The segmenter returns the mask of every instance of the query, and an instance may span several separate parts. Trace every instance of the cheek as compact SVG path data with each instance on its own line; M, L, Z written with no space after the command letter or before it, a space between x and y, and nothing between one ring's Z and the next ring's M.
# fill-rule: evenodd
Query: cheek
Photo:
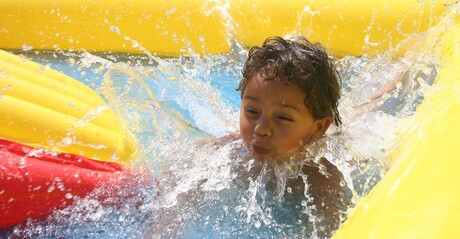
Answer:
M246 122L244 121L246 121L243 115L242 111L240 111L239 124L240 129L240 133L243 134L243 127L244 129Z
M296 143L298 147L302 147L303 146L311 140L312 134L310 130L306 130L308 131L304 131L304 133L300 135L299 136L297 142L294 143Z
M287 132L285 133L287 134L282 137L285 139L290 139L288 140L284 140L283 144L286 150L295 150L305 145L310 138L311 137L311 133L306 130L303 129L295 131Z
M252 129L249 121L241 114L240 115L240 134L244 141L250 140L249 139L249 138L252 133Z

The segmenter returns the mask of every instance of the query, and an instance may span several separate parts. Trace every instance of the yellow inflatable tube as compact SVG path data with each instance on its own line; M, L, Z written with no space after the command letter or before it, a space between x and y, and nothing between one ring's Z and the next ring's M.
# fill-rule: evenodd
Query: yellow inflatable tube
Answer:
M407 120L406 125L413 125L408 129L403 129L404 133L400 140L400 144L391 156L397 162L367 197L362 200L349 218L337 233L334 238L457 238L460 232L460 188L458 184L460 180L460 149L459 145L460 127L460 73L460 17L457 16L457 25L448 30L439 43L441 47L441 69L433 89L428 96L418 108L416 114Z
M0 138L8 139L33 146L47 147L59 151L81 155L89 158L107 161L115 160L122 163L128 164L132 155L135 151L135 143L122 127L122 122L106 105L105 101L95 92L83 84L58 72L4 51L0 51Z
M84 50L92 52L119 52L142 53L146 51L163 56L175 56L188 53L192 50L199 53L218 53L229 52L232 38L246 46L261 44L266 37L272 35L303 34L311 40L320 42L333 51L337 55L378 54L385 50L395 46L408 35L425 31L436 24L446 9L445 1L391 0L316 1L312 0L284 1L272 0L258 1L234 0L230 1L146 0L116 0L108 1L88 0L66 1L44 0L0 0L0 11L3 16L0 25L0 49L16 49L29 48L45 50Z

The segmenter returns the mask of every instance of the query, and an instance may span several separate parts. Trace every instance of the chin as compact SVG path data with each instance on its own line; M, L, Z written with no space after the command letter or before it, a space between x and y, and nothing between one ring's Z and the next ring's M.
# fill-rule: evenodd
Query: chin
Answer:
M256 160L260 162L266 162L270 165L273 165L279 162L283 161L283 159L281 158L265 156L263 156L252 154L252 157Z

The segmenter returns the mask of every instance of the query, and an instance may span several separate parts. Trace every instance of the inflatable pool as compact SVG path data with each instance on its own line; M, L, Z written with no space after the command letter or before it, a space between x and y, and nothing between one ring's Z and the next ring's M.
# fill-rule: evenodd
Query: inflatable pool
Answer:
M261 43L268 36L301 34L313 41L321 42L337 57L352 55L378 56L391 49L395 58L406 54L409 46L416 45L422 49L435 48L439 59L439 71L434 84L434 90L430 91L412 116L407 117L405 128L400 128L397 143L390 155L393 165L376 187L359 203L336 234L335 238L399 238L416 237L443 238L458 234L460 219L460 191L452 183L459 179L457 172L460 168L460 151L457 145L460 129L457 123L460 113L458 68L460 64L460 20L458 3L446 1L380 1L366 2L358 0L345 2L296 1L292 2L266 1L262 2L238 1L225 2L213 1L155 1L137 0L104 2L83 0L59 3L52 1L0 1L0 10L7 20L0 22L0 48L9 51L45 50L75 52L142 54L154 60L158 57L179 57L197 54L217 54L229 52L235 42L247 47ZM62 80L60 74L36 65L8 53L2 53L1 69L6 69L2 75L0 109L2 113L0 138L4 139L2 167L10 163L5 157L16 158L15 165L9 166L8 171L18 168L25 155L30 164L36 160L35 148L55 151L64 158L83 157L91 161L103 162L109 177L116 171L122 171L117 162L128 166L136 147L125 131L126 127L117 115L104 106L104 102L97 94L71 79ZM0 193L1 205L17 205L8 193ZM2 176L2 185L12 186L10 177ZM22 221L9 219L2 225L9 226ZM20 170L19 177L15 180L24 184L24 171ZM33 216L28 209L22 220ZM88 112L102 110L93 118ZM66 91L62 93L56 83L62 84ZM46 119L37 119L36 115L47 115ZM26 152L18 152L17 147L26 148ZM47 81L54 82L47 85L37 85ZM89 116L88 123L79 126ZM97 182L88 186L93 189ZM67 174L58 178L68 178ZM30 193L30 187L24 190ZM76 96L76 101L69 100Z
M0 166L2 170L0 177L1 186L0 203L3 214L0 220L0 228L7 228L31 219L39 219L45 217L54 209L60 209L73 202L74 198L83 197L97 187L109 182L116 184L129 175L129 166L134 156L136 146L131 136L124 131L121 120L117 118L114 112L106 108L106 102L88 87L58 72L6 52L0 50L0 62L2 69L0 85L2 89L0 104L1 113L0 120Z

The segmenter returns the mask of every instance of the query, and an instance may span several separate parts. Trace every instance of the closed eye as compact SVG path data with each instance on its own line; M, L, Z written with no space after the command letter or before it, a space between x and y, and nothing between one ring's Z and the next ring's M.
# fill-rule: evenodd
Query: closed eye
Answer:
M244 108L244 112L246 113L253 114L257 114L258 113L257 110L250 108L246 108L248 107Z
M293 122L294 120L294 119L288 116L279 116L278 118L281 120L286 121Z

